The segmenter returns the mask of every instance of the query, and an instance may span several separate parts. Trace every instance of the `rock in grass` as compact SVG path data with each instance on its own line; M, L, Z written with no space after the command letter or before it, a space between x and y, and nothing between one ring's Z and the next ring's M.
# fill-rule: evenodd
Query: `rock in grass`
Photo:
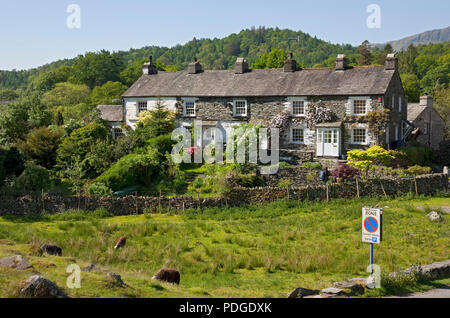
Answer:
M101 269L95 265L94 264L90 264L90 265L81 269L81 271L85 272L100 271L101 271Z
M344 291L342 289L333 287L329 287L331 288L326 288L321 290L321 294L326 294L338 296L339 295L343 295L344 293Z
M123 281L120 275L112 272L108 272L110 273L107 273L107 277L112 280L113 284L121 287L125 287L126 285Z
M41 246L41 251L50 255L53 255L62 256L62 248L54 244L45 244Z
M178 270L172 269L162 269L151 278L153 279L179 285L180 281L180 273Z
M362 284L355 282L337 282L332 285L336 288L341 289L342 289L347 296L352 296L365 293L364 292L364 288L362 285Z
M304 298L308 296L316 295L320 294L318 290L313 290L299 287L294 290L289 294L288 298Z
M440 214L434 211L431 211L431 212L427 214L427 218L428 217L430 221L439 221L441 220L441 216L439 215Z
M450 206L442 206L441 208L441 212L446 214L450 214Z
M19 296L23 298L68 298L68 296L63 293L58 287L58 286L49 280L39 275L35 275L29 277L24 284L20 290Z
M21 270L25 270L34 267L21 255L15 255L15 256L4 258L0 260L0 267L4 267L12 269Z

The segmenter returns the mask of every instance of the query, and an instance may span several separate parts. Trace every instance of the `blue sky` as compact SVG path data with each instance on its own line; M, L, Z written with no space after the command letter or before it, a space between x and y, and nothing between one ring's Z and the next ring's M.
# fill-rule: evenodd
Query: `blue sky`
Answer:
M450 0L315 0L311 1L295 0L272 1L258 0L227 0L223 1L205 0L190 1L184 0L121 0L41 0L37 1L23 0L0 0L0 69L25 69L37 66L63 58L71 58L89 51L96 51L101 49L116 50L126 50L147 45L172 46L185 43L193 38L220 38L252 26L280 27L303 31L329 42L359 44L366 39L373 43L394 40L433 29L450 26ZM366 26L367 6L372 3L381 6L381 29L370 29ZM68 4L78 4L81 9L81 29L69 29L66 25L66 20L69 15L66 11Z

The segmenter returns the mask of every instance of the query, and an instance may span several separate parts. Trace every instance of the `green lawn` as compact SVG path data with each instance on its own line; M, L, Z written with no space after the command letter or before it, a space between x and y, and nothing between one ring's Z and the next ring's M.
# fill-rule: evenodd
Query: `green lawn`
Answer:
M418 263L424 264L450 259L450 229L448 215L443 215L443 222L430 222L425 215L432 209L439 210L441 206L450 206L448 194L437 197L399 198L388 200L377 198L365 198L357 200L336 200L329 203L317 202L279 201L270 205L186 211L183 215L161 214L111 217L105 212L71 212L27 218L0 217L0 258L21 252L34 266L34 270L63 287L70 296L79 297L284 297L296 287L315 288L329 287L335 281L356 277L367 276L369 246L361 241L361 207L366 206L384 206L383 243L375 248L375 261L385 273L397 271ZM83 267L93 263L106 270L118 273L130 287L124 288L111 286L103 273L82 273L81 289L68 290L65 286L67 266L73 262ZM21 272L0 269L0 297L13 297L18 285L31 274L32 270ZM151 276L162 267L174 267L181 271L180 287L152 281ZM36 246L50 241L63 247L63 257L37 256ZM121 235L127 236L127 247L116 252L112 247ZM419 211L418 206L426 207Z

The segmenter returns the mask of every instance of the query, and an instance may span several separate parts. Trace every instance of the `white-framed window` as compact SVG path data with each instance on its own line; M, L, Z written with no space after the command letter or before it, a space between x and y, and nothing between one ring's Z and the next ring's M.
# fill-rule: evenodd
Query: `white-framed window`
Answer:
M402 98L403 97L399 96L398 105L398 110L401 114L402 110Z
M303 144L305 141L305 132L304 128L294 127L295 128L291 128L291 143L296 144Z
M184 116L189 117L195 117L196 115L196 99L184 99L183 102L183 110Z
M116 139L124 136L124 132L123 132L122 128L118 127L114 127L112 130L113 139Z
M353 114L356 115L365 115L367 112L367 108L366 103L367 105L367 100L365 99L354 99L353 102Z
M148 102L146 101L138 101L137 104L137 111L139 115L140 113L148 110Z
M307 99L302 97L291 97L293 98L288 98L288 103L290 110L291 115L295 117L301 117L305 116L306 112L307 103Z
M247 116L247 109L248 105L247 104L247 100L234 100L233 105L233 115L236 116Z
M368 140L367 133L367 129L365 128L354 128L352 131L352 143L354 144L358 144L363 145L367 144L367 138Z

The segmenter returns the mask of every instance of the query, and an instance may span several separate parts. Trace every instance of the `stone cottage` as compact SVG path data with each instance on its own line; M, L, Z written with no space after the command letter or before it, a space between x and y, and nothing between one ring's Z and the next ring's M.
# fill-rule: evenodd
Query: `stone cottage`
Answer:
M113 140L124 135L123 127L124 121L124 110L122 105L98 105L97 108L100 118L104 121L106 126L110 129Z
M315 157L336 158L345 158L347 151L357 148L367 148L375 144L386 146L396 140L401 139L408 129L407 118L407 102L398 71L398 63L393 54L387 56L385 66L349 67L345 55L338 55L335 68L300 69L290 53L282 69L249 69L248 64L243 58L237 58L234 70L204 70L197 60L189 64L187 70L175 72L158 72L151 58L143 67L143 74L123 95L123 110L125 123L135 129L139 113L154 108L158 102L162 102L167 108L176 112L177 126L192 127L194 120L202 120L204 129L213 127L221 130L226 144L226 135L233 126L246 123L262 125L266 127L273 127L274 117L282 117L280 129L280 151L300 158L303 162ZM386 112L388 119L381 123L381 129L372 128L380 124L365 120L366 116L374 111ZM215 139L209 128L203 138L207 141ZM327 114L322 121L319 117L318 113Z
M443 119L433 106L433 98L427 95L420 97L420 103L412 103L408 104L408 119L414 126L417 130L416 132L417 136L416 140L420 143L439 151L439 145L444 137L445 123Z

